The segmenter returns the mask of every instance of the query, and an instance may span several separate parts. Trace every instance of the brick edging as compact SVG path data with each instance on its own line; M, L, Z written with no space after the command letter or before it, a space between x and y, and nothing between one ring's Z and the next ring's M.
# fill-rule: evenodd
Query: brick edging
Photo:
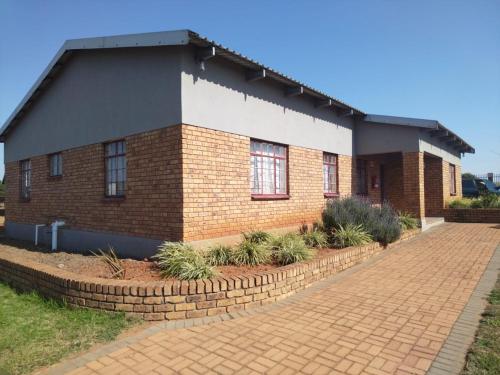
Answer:
M364 246L346 248L311 261L282 267L269 271L236 277L219 277L207 280L144 282L132 280L117 280L87 277L46 265L26 260L19 257L10 257L0 254L0 279L21 290L35 290L47 297L64 300L70 305L113 311L121 311L136 315L146 320L172 320L200 318L245 310L269 304L283 299L309 286L315 282L349 268L383 251L384 247L376 242ZM404 233L401 239L388 247L419 234L420 230L412 230Z
M492 209L482 208L447 208L443 210L443 215L446 222L455 222L478 223L500 223L500 209L490 208Z
M484 272L470 297L468 302L455 322L447 338L433 362L427 374L430 375L445 375L460 374L465 364L466 358L469 348L475 340L475 335L483 313L487 305L486 299L494 287L498 276L498 270L500 267L500 246L498 246L491 258Z

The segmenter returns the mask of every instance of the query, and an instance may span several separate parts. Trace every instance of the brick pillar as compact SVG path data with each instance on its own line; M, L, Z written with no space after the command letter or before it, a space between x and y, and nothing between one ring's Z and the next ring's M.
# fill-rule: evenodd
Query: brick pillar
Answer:
M443 161L443 194L445 206L449 204L453 200L462 197L462 183L461 170L461 166L455 164L455 169L456 193L453 197L450 193L450 163Z
M425 217L425 204L424 181L424 157L423 153L417 152L412 152L408 153L403 153L403 186L405 205L405 210L415 215L416 217L421 218Z
M425 214L430 217L435 216L441 216L445 201L444 187L447 176L443 171L448 168L444 168L445 162L440 158L424 155L424 182L425 204Z
M455 170L456 176L455 174L456 182L456 198L462 198L462 178L461 165L455 165Z

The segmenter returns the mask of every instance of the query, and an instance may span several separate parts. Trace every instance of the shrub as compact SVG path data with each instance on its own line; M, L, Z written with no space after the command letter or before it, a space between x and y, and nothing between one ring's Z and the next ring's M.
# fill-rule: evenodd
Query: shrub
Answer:
M238 265L258 265L268 263L271 257L271 254L269 248L266 244L253 242L245 238L233 252L232 257L232 262Z
M178 278L182 280L207 279L215 276L216 274L215 270L208 264L206 262L202 256L194 257L190 262L185 262L181 265L181 269Z
M475 208L473 209L482 208L500 208L500 196L496 194L491 193L489 194L482 195L478 198L458 198L453 200L448 203L448 208Z
M281 236L275 237L269 242L269 246L272 250L273 256L277 264L286 265L311 259L313 255L313 251L306 246L306 244L301 236L293 233L289 233Z
M271 237L272 236L268 233L263 231L257 230L258 231L253 231L245 233L242 234L245 241L248 241L252 243L258 244L262 244L268 241Z
M401 229L398 216L392 207L387 203L380 206L373 206L369 200L356 197L350 197L339 200L335 200L329 201L322 215L324 225L327 233L332 234L336 229L341 227L345 228L350 224L353 226L360 226L376 240L385 244L392 242L400 237Z
M448 205L449 208L470 208L472 201L472 199L468 198L459 198L451 201Z
M189 245L182 243L165 242L160 247L157 254L154 256L161 270L163 276L168 277L176 277L185 280L209 278L215 276L215 270L209 265L208 265L201 253L197 251Z
M325 227L323 223L324 222L318 221L314 221L312 225L313 231L318 231L325 232Z
M411 213L405 212L400 212L399 215L399 221L402 229L404 230L415 229L419 227L418 221Z
M319 248L327 247L328 243L328 237L326 233L318 230L313 230L311 231L306 233L302 235L303 240L308 247Z
M351 223L347 223L345 227L340 224L338 228L334 233L333 237L334 241L334 245L339 248L342 248L350 246L359 246L368 243L372 241L372 236L363 229L362 225L355 225Z
M483 208L483 203L481 199L480 198L478 199L471 199L468 207L465 208L468 208L476 209L479 208Z
M98 248L99 254L97 254L91 251L93 255L98 257L110 268L112 273L111 277L113 278L124 279L126 271L122 261L118 257L115 252L114 248L110 246L108 252L104 252L104 251Z
M379 213L375 215L375 219L369 232L375 240L383 244L388 244L393 242L400 238L401 232L401 228L399 218L393 209L389 204L385 203L380 207Z
M482 195L480 198L482 205L483 208L500 208L500 196L496 194L492 193L488 193L490 194Z
M308 233L309 231L309 226L305 223L303 223L299 228L299 234L303 235Z
M233 249L229 246L217 245L210 248L207 253L206 256L207 263L213 266L221 266L230 264L232 260L232 255Z
M349 224L361 225L368 222L372 208L371 204L367 199L350 197L337 200L332 200L328 202L322 214L323 224L327 233L331 233L340 226L344 227Z

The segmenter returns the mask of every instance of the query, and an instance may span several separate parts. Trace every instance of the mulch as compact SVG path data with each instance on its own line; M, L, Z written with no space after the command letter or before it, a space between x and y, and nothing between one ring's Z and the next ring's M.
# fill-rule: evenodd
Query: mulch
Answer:
M27 242L2 239L0 243L0 252L12 253L18 255L21 253L25 259L79 274L88 276L108 279L112 278L112 270L103 262L102 258L92 255L81 254L59 251L53 252L46 248L41 247L37 247ZM129 280L154 281L163 280L160 270L155 262L148 259L142 260L126 259L122 259L122 263L125 269L125 275L124 279ZM238 266L232 265L216 267L218 273L222 276L248 275L273 270L280 266L276 264L266 264L257 266ZM316 257L321 257L329 253L336 251L335 249L322 249L316 252Z

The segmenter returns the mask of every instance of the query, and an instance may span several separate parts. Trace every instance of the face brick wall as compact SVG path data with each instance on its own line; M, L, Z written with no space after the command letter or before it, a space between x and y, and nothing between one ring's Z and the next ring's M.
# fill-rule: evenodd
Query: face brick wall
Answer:
M425 210L426 216L432 217L441 215L445 200L445 191L447 190L449 195L449 185L443 176L448 176L443 173L445 162L440 158L424 155L424 176L425 190L424 188L425 196Z
M455 175L456 187L455 185L456 192L455 196L450 194L450 165L447 161L443 161L443 197L445 204L451 201L462 197L462 188L461 165L455 165Z
M247 230L291 226L319 219L326 200L323 193L323 151L288 146L288 176L289 198L281 200L253 200L250 193L250 138L190 125L178 125L125 138L127 150L127 182L126 199L105 199L104 194L104 144L96 144L63 151L63 178L49 178L48 155L32 157L32 193L30 202L22 202L19 197L19 162L6 163L7 192L6 207L6 219L12 222L32 224L50 223L55 219L64 219L72 229L107 232L172 241L193 241L240 233ZM368 163L368 185L372 174L378 175L381 164L385 165L385 195L397 209L411 212L420 217L424 215L424 153L407 153L378 156ZM339 155L339 196L350 196L355 183L353 162L351 156ZM449 179L447 162L442 162L441 169L445 183L440 195L445 201L449 199ZM375 203L380 201L380 188L368 189ZM457 196L461 196L460 167L456 166Z
M56 219L64 219L72 229L109 232L151 238L173 240L198 240L239 233L244 230L296 225L319 219L326 200L323 194L322 151L290 146L288 151L289 161L289 200L252 200L250 195L249 170L250 138L188 125L179 125L126 138L127 176L125 199L108 199L104 197L104 144L96 144L63 151L63 178L49 178L48 155L32 157L32 193L30 202L22 202L19 198L19 162L8 163L6 167L7 188L7 221L30 224L49 223ZM339 189L341 195L351 195L351 157L339 155Z
M386 158L385 171L385 185L386 197L396 210L401 211L405 211L405 200L403 188L403 167L402 154L398 153L396 154L391 154Z
M21 202L19 198L19 162L6 163L7 194L6 199L6 220L14 222L31 224L48 223L56 219L63 219L72 227L76 229L111 232L151 238L178 240L182 239L181 132L181 126L174 126L125 138L127 150L127 182L125 199L104 199L104 145L97 144L76 148L62 152L63 166L63 176L59 178L49 178L48 155L32 157L32 193L30 202Z
M381 162L379 158L375 157L370 159L366 161L367 179L367 189L368 197L373 203L377 204L381 204L381 196L380 173L380 166ZM373 179L376 179L376 186L373 185Z
M403 188L405 199L405 210L419 218L425 217L425 207L424 184L424 154L419 152L411 152L409 153L403 153Z
M457 198L461 198L462 196L462 178L461 165L455 165L455 169L456 189L456 194L455 199Z
M250 161L250 138L246 137L199 127L184 125L182 134L184 190L184 208L185 240L197 240L237 233L251 229L264 229L283 226L298 225L303 222L310 222L319 218L325 203L323 191L322 160L322 151L290 146L288 150L289 165L288 163L289 199L281 200L252 200L250 192L250 179L249 175ZM351 157L339 155L339 189L341 195L351 195Z
M398 153L387 153L389 154L374 155L366 157L367 169L368 195L369 199L376 204L380 204L382 196L381 165L384 169L384 179L383 183L384 193L384 199L390 202L396 210L404 210L403 177L402 156ZM372 177L376 178L378 186L373 188L372 184Z

